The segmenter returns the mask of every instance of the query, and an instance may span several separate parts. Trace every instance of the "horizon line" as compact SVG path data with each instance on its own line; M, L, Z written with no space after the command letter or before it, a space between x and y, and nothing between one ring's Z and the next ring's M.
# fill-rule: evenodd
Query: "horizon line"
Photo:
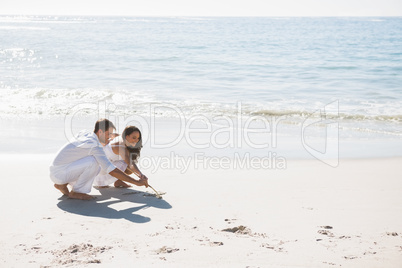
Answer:
M170 18L177 17L207 17L211 18L216 17L229 17L233 18L240 17L250 17L271 18L269 17L276 18L293 18L293 17L297 18L320 17L326 18L347 17L402 17L402 15L124 15L120 14L120 15L113 14L109 15L105 14L6 14L0 13L0 16L22 16L20 17L29 16L52 16L56 17L61 16L65 16L70 17L70 16L93 17L166 17Z

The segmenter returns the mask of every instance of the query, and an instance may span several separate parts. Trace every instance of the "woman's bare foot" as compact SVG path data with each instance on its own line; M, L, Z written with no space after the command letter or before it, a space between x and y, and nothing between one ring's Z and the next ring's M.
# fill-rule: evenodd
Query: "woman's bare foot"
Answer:
M87 194L81 193L77 193L72 191L68 194L69 198L75 199L86 200L91 200L93 197Z
M69 184L58 185L60 184L54 184L54 187L60 191L65 195L69 195L69 191L67 185Z
M114 186L117 188L127 188L131 187L131 186L127 184L123 181L119 180L117 180L116 182L115 180Z

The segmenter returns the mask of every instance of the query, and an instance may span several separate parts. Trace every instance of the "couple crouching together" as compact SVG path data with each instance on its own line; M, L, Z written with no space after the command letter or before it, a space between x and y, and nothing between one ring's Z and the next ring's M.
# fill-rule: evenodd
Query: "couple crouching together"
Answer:
M140 172L135 163L139 156L142 145L141 133L139 129L133 126L126 127L122 134L122 140L112 144L108 143L119 134L114 134L115 127L112 122L107 119L101 119L96 122L94 132L79 133L73 142L67 144L60 149L50 167L50 177L54 184L55 188L59 190L70 198L86 200L93 199L89 194L93 185L100 187L106 187L113 182L115 187L131 187L126 182L140 186L148 187L148 178ZM139 180L133 179L129 174L134 174L138 176ZM72 187L70 192L68 185Z

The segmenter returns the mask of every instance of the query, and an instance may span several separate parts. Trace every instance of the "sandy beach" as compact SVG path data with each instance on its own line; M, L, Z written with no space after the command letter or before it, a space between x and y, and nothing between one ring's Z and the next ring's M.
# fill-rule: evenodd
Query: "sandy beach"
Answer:
M402 268L402 52L402 18L396 3L365 4L363 10L360 3L306 3L312 1L290 1L283 4L283 11L298 11L294 15L282 17L282 7L279 2L264 8L255 1L223 3L205 1L190 4L164 2L159 4L136 1L134 9L127 8L126 3L74 2L40 5L34 1L8 2L0 11L0 166L3 173L0 182L0 268L53 267L301 267ZM105 117L116 125L115 133L121 135L127 126L136 126L139 130L126 145L142 147L137 167L149 178L149 183L163 196L160 200L150 188L133 186L127 189L87 187L94 199L85 201L68 198L55 188L49 176L49 167L63 144L74 142L83 129L94 133L95 121ZM71 157L61 156L60 166L69 163L69 159L82 160L89 154L103 155L101 149L86 148L84 153L71 148ZM68 172L60 171L59 184L79 177L69 166ZM85 170L88 181L96 174L97 164L91 161L93 165ZM167 14L147 16L144 7ZM106 143L108 134L103 133L99 142ZM381 7L388 7L392 13L381 12ZM105 159L102 166L114 170ZM118 156L111 154L109 158L118 160Z
M46 154L18 155L0 155L3 175L0 200L2 214L0 252L0 267L144 267L365 267L400 267L402 260L402 203L401 158L341 160L338 168L333 168L315 160L292 160L287 162L286 169L226 169L201 168L193 162L184 174L174 169L162 169L153 174L143 170L149 176L151 184L156 190L165 193L162 199L157 199L150 189L135 187L127 189L93 189L91 194L97 198L91 201L70 200L54 189L48 175L48 165L54 156Z

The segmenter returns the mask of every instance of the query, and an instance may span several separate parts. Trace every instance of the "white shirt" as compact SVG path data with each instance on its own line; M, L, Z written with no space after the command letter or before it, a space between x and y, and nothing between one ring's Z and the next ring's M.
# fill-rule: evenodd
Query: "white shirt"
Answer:
M111 163L107 157L104 150L102 145L99 140L96 134L92 132L80 132L77 137L75 141L67 144L59 150L50 168L55 168L67 165L78 160L88 156L93 156L99 164L103 170L106 170L108 174L117 167Z

